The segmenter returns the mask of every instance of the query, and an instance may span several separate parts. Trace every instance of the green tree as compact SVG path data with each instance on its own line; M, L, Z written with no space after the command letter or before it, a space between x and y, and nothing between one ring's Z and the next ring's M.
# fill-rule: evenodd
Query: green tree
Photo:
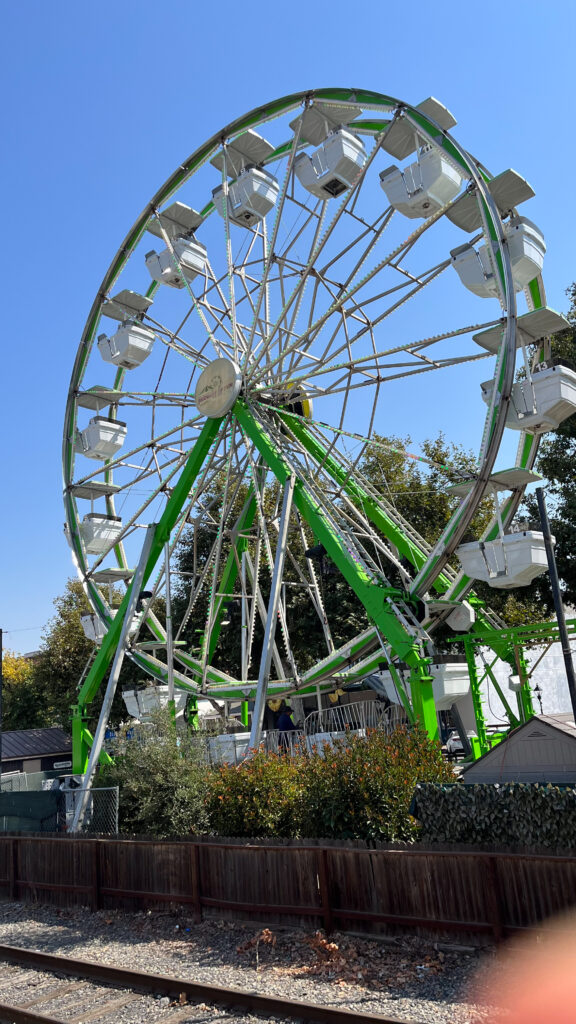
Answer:
M33 661L9 650L4 652L3 661L3 711L2 724L4 729L15 730L36 728L45 725L45 709L42 693L35 675Z
M95 651L95 644L85 636L80 617L91 610L80 581L69 579L64 594L57 597L54 602L56 613L46 626L42 635L39 656L33 666L33 679L40 701L42 724L46 726L54 725L70 730L71 706L77 702L79 684L89 660ZM122 685L136 681L143 674L129 659L125 657L111 716L111 721L118 721L126 715L121 696ZM89 708L89 724L94 725L97 720L105 684L104 680L99 694Z
M404 438L375 436L378 445L370 446L361 464L361 472L368 481L420 534L430 544L434 545L460 500L450 493L450 484L475 473L477 466L473 453L465 450L462 446L447 442L441 432L437 438L425 441L422 445L424 457L429 462L418 461L409 455L413 440L408 436ZM470 540L479 536L492 516L489 502L483 502L478 510L470 530Z
M79 581L68 580L64 594L57 597L54 602L56 613L46 626L43 632L40 647L40 654L35 665L34 674L42 692L47 720L45 724L57 725L67 729L70 725L70 705L75 701L78 683L85 665L95 645L86 638L80 621L81 615L89 613L90 609Z

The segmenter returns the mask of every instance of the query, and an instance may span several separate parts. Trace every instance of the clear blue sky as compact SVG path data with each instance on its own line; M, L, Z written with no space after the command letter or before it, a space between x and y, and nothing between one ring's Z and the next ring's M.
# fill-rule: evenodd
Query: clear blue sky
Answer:
M537 193L526 212L543 229L549 249L544 270L550 306L566 310L565 289L575 279L573 173L575 157L572 96L576 9L571 0L490 0L482 4L345 2L264 4L186 2L171 5L143 0L85 2L21 0L2 9L3 183L2 461L0 626L9 632L4 641L14 650L33 650L72 569L62 529L60 454L64 406L74 356L89 307L118 243L158 186L184 158L224 123L266 101L299 89L344 85L377 90L416 103L432 94L446 104L458 118L456 137L494 172L513 166L531 182Z

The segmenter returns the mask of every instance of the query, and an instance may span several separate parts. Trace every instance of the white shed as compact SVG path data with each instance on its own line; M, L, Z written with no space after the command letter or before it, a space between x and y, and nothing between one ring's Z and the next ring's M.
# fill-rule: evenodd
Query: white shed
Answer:
M465 784L518 782L525 783L576 783L576 728L573 720L567 720L567 716L540 715L531 719L510 733L505 739L476 761L465 768L462 774L462 780Z

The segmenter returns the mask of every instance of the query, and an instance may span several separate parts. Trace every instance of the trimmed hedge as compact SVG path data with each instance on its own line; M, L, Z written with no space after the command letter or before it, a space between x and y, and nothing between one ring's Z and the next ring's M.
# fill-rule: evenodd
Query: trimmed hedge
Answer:
M509 847L534 847L560 849L576 849L576 787L534 783L470 784L439 785L431 783L424 783L416 787L412 808L414 814L420 825L419 841L425 843L452 843Z

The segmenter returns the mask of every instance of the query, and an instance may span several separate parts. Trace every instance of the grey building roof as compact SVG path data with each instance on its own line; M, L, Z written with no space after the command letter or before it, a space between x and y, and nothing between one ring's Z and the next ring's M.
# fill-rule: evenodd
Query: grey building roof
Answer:
M2 761L15 760L68 753L72 750L71 739L61 728L41 728L35 729L2 732Z
M465 767L462 773L462 781L466 783L497 782L550 782L555 783L576 782L576 727L573 720L564 715L541 715L533 717L514 730L502 741L475 762Z
M576 730L573 713L560 713L552 715L544 715L538 716L539 721L542 721L557 728L570 727L565 731L572 737L576 737Z

